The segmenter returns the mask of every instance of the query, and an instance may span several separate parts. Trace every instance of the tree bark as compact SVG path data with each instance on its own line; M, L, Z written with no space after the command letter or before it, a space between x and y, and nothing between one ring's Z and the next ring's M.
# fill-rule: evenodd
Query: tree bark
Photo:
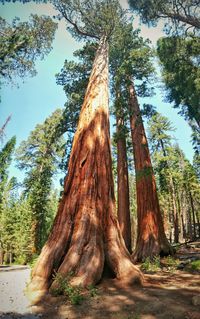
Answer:
M172 253L172 249L165 235L164 228L157 195L155 179L153 172L148 145L140 110L133 83L131 82L129 89L130 99L129 103L130 107L130 123L135 165L136 177L137 208L138 224L138 230L136 246L133 256L133 260L143 261L148 257L152 258L157 255L167 255Z
M118 203L118 211L117 209L119 225L127 248L131 253L131 225L130 216L129 193L129 189L128 172L127 155L126 142L126 138L123 131L123 119L119 117L117 119L117 185L118 191L117 195Z
M171 172L169 172L169 182L171 198L173 210L173 216L174 232L174 242L177 243L179 242L179 221L177 209L176 204L176 197L174 184L173 179L171 175Z
M192 194L190 190L189 191L189 195L191 206L192 213L193 227L193 239L196 239L196 227L195 212L193 200Z
M55 271L65 277L69 272L73 274L71 278L71 284L86 286L90 284L96 284L101 279L105 263L111 269L117 278L129 283L141 282L141 272L133 265L128 251L125 246L115 214L115 208L114 189L111 162L111 154L109 128L108 99L108 44L104 37L100 40L81 111L78 126L74 138L69 162L68 173L65 182L63 196L48 240L43 248L38 261L33 271L32 280L29 286L30 291L47 291L53 282L53 275Z

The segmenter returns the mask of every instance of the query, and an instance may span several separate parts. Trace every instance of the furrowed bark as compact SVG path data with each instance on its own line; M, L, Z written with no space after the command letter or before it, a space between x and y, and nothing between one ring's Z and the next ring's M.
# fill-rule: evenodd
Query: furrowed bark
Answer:
M123 127L123 119L118 117L117 120L117 177L117 186L118 190L117 195L118 205L117 214L120 227L127 249L131 252L131 226L130 215L129 192L128 171L126 141L126 138L122 129Z
M132 264L130 256L125 246L115 215L115 207L114 190L111 163L111 154L109 130L108 97L108 45L106 39L102 37L97 51L80 116L78 126L74 138L69 162L68 173L65 181L64 192L52 230L48 240L43 248L38 261L33 271L32 281L29 286L30 290L44 291L48 290L51 285L54 285L52 276L55 271L65 277L69 272L73 273L71 280L72 284L86 286L90 284L95 284L101 279L105 263L107 263L118 279L124 280L129 282L140 281L142 277L140 271Z
M149 256L151 259L155 256L161 254L166 255L172 253L172 250L168 241L165 235L162 217L160 211L156 187L155 178L153 172L150 156L148 145L137 98L132 81L129 87L130 100L129 102L130 108L130 120L131 132L133 147L136 176L137 209L138 227L138 233L135 251L133 253L133 260L142 261Z

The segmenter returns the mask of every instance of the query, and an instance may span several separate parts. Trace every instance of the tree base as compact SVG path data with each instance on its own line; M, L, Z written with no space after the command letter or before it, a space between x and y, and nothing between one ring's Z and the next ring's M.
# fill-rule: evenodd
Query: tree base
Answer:
M80 249L77 253L77 243L73 241L73 235L69 248L64 256L58 256L58 253L56 249L56 241L54 241L54 246L46 244L43 249L36 265L33 271L33 275L32 280L28 287L29 294L32 295L37 300L39 295L44 295L49 289L56 288L57 284L54 280L55 272L63 277L69 277L70 279L69 283L74 286L88 287L90 285L96 285L102 279L106 272L110 274L112 278L115 278L125 285L129 285L138 284L142 285L143 281L143 276L140 270L132 263L130 254L126 248L116 219L112 217L106 227L104 233L99 231L99 233L92 231L93 237L88 231L91 227L87 228L87 234L83 234L83 238L87 241L78 244ZM55 262L59 260L60 258L60 264L56 271L55 266ZM107 240L106 240L101 237L107 237ZM90 239L88 242L88 234ZM60 248L60 253L63 253Z
M152 238L147 241L144 241L142 240L138 242L134 251L132 255L132 261L135 262L144 262L146 258L150 258L148 259L152 260L157 256L163 257L164 256L173 255L174 253L174 251L170 244L168 243L167 238L164 243L164 244L157 243L159 242Z

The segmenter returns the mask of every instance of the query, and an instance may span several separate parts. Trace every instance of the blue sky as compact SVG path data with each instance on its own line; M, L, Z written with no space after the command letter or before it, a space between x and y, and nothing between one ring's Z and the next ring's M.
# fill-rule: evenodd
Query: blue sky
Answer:
M75 41L66 30L64 21L60 21L59 25L53 45L53 49L49 55L42 61L36 62L37 76L30 78L25 78L23 83L19 78L16 82L19 87L8 85L10 84L2 85L1 92L0 119L0 128L10 113L12 117L6 129L6 136L5 141L9 139L11 136L16 135L17 139L17 147L22 140L27 139L31 130L33 130L36 124L41 123L58 107L63 107L66 100L64 92L61 86L56 85L55 76L61 69L64 63L65 59L72 59L74 51L79 48L82 44ZM156 89L157 94L147 102L156 106L158 111L169 118L176 130L173 134L188 159L192 162L193 152L191 141L191 130L187 123L169 103L163 102L163 97L160 91ZM38 4L29 3L25 5L18 3L8 3L1 6L1 16L9 22L15 17L20 17L22 21L26 21L31 13L44 14L52 16L56 14L53 8L48 4ZM163 35L161 25L156 28L148 28L145 26L139 26L138 19L135 19L134 27L140 27L142 36L151 40L154 47L157 39ZM18 170L13 164L11 170L11 174L18 177L22 176ZM120 1L126 7L127 5L125 0Z

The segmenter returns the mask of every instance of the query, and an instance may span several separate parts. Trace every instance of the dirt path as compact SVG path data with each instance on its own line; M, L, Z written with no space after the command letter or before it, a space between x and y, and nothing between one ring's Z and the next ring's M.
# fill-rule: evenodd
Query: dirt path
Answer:
M47 319L144 319L200 319L200 276L197 274L190 274L184 271L166 272L145 275L145 282L144 287L120 287L119 283L115 280L111 279L104 280L98 287L97 293L93 298L87 293L81 305L71 305L65 296L55 297L48 295L38 306L29 307L28 302L23 293L25 282L29 279L30 269L25 270L18 270L6 272L0 272L0 307L1 309L0 318L9 319L19 318L30 319L42 318Z
M183 272L178 271L175 273L161 273L153 275L145 275L145 284L143 288L135 287L120 287L116 280L106 280L99 285L98 290L98 295L94 297L90 297L86 296L81 305L72 306L66 297L57 297L47 296L41 304L34 308L34 311L43 314L42 318L61 319L149 319L200 319L200 305L194 305L196 299L200 302L200 288L199 275L193 275Z
M33 314L31 309L29 306L29 302L25 295L24 295L23 291L26 286L26 282L30 279L30 268L21 266L3 267L1 265L0 270L0 318L9 319L16 318L20 318L35 319L40 317Z
M36 306L29 307L29 302L22 292L30 275L30 269L24 268L7 271L0 269L0 318L9 319L34 319L38 318L49 319L200 319L200 274L187 272L185 268L180 270L163 267L161 271L145 275L144 287L122 287L116 279L106 279L97 286L97 291L91 297L89 291L83 292L83 302L79 305L72 305L66 296L55 297L48 295ZM194 258L194 251L183 251L179 259L182 264L182 260ZM195 248L196 258L198 258L199 248Z

